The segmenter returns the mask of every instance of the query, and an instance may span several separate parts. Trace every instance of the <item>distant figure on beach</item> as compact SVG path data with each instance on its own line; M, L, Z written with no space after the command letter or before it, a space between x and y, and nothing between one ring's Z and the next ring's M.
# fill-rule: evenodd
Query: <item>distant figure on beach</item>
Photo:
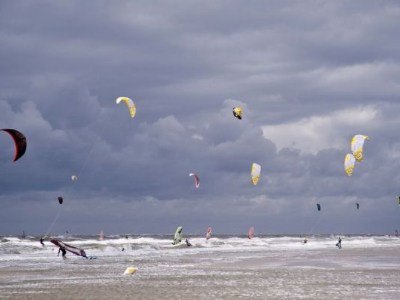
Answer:
M45 245L44 244L44 240L42 236L40 239L41 246L42 244L43 248Z
M338 241L336 245L340 250L341 248L341 241L342 241L340 237L339 237Z
M187 238L185 241L187 246L189 247L192 246L192 245Z
M65 247L61 246L60 247L58 253L58 257L61 250L62 254L63 259L66 259L66 251Z

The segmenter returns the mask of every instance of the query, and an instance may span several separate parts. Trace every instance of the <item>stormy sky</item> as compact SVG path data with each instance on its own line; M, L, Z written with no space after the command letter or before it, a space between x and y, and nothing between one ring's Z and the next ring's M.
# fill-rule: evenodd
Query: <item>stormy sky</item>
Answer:
M140 234L150 233L173 234L177 225L182 225L185 233L204 234L208 226L212 226L215 233L246 233L249 226L255 226L256 234L376 233L391 234L400 226L400 208L396 200L400 192L400 3L396 1L146 1L5 0L0 3L0 128L16 128L24 133L28 141L27 153L17 162L12 162L15 147L7 133L0 133L0 234L62 234L67 230L73 234L121 233ZM364 160L357 164L353 176L348 178L343 169L344 155L350 151L349 141L355 133L370 136L364 147ZM119 96L131 97L137 105L137 116L131 120L126 105L114 103ZM257 186L251 185L250 170L253 161L262 165L262 175ZM243 107L243 120L233 118L233 106ZM195 189L190 171L200 176L200 189ZM64 204L58 205L57 196L64 196ZM317 212L316 203L321 203L322 210ZM73 183L70 175L79 176Z

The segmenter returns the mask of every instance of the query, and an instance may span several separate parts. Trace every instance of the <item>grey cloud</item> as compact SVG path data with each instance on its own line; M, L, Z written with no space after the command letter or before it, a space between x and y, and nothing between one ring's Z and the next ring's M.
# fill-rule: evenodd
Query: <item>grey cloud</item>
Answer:
M3 173L0 177L1 195L0 225L4 232L18 232L29 227L39 235L46 230L58 208L55 202L57 195L64 194L66 201L62 216L53 230L94 233L102 229L115 232L168 232L181 223L191 232L201 232L210 224L219 232L244 232L251 225L256 225L256 232L390 232L397 226L396 207L399 150L398 133L398 28L400 7L396 1L387 1L383 4L372 1L307 1L303 2L275 1L245 3L241 1L176 1L172 2L124 1L81 2L77 1L43 1L29 2L3 1L0 5L0 61L0 123L2 127L16 127L28 137L28 152L19 162L13 164L0 154L0 162ZM347 139L358 132L371 136L365 147L365 160L357 165L353 177L345 177L343 170L343 159L348 150ZM315 133L328 136L312 151L305 151L302 142L280 146L280 139L304 135L310 150L316 142ZM117 96L128 96L135 100L138 114L131 120L125 106L114 103ZM250 184L250 167L253 161L263 166L261 182L256 187ZM357 107L374 113L344 123L345 111L355 112ZM234 105L244 106L244 118L240 121L231 116ZM8 137L1 137L1 150L10 153L13 147ZM197 172L202 185L196 190L188 172ZM263 136L262 126L278 130L272 134ZM325 211L318 216L315 207L320 201ZM363 208L356 212L353 206L357 200ZM70 182L72 173L79 177L78 182Z

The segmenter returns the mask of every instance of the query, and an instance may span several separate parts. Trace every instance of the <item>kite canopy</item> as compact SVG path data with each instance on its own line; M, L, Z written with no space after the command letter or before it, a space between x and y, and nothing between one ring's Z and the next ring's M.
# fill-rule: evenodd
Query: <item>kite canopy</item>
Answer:
M15 146L15 154L13 160L14 162L18 160L19 158L23 156L26 150L27 145L26 138L22 133L14 129L1 129L1 131L5 131L6 132L13 138Z
M77 181L78 179L79 178L75 175L72 175L71 178L72 181Z
M74 254L80 256L85 257L87 258L86 254L84 250L74 246L72 246L61 241L62 240L55 239L51 239L50 242L59 247L63 247L66 250Z
M321 205L320 204L316 204L317 206L318 211L321 211Z
M251 169L251 177L253 185L257 185L258 182L260 177L261 170L261 166L259 164L255 163L253 163Z
M58 201L60 205L61 204L63 203L63 197L59 196L61 197L58 197Z
M234 107L233 109L233 113L234 117L235 117L240 120L242 119L242 108L240 107Z
M200 184L200 182L199 178L196 174L192 173L190 173L189 176L193 176L194 178L194 183L196 188L199 188Z
M116 99L116 103L119 104L121 101L125 102L125 103L127 106L128 107L131 118L134 118L136 114L136 107L132 99L131 99L127 97L119 97Z
M359 208L359 203L355 203L356 205L357 211Z
M362 161L363 159L363 148L365 140L367 140L370 138L368 137L369 136L357 134L359 135L354 135L352 139L351 140L351 150L353 155L358 162Z
M182 237L183 233L182 234L183 228L182 226L178 226L175 233L173 243L174 245L178 244L182 241Z
M354 168L355 168L355 164L356 160L354 156L353 155L348 153L345 157L344 166L345 171L348 176L352 176Z

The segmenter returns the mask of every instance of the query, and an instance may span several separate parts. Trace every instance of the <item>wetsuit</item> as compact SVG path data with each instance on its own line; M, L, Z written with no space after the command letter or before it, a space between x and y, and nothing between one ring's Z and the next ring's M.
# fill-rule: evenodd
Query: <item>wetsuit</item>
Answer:
M62 257L65 257L66 255L66 251L64 247L60 247L58 252L58 256L61 250L62 253Z

